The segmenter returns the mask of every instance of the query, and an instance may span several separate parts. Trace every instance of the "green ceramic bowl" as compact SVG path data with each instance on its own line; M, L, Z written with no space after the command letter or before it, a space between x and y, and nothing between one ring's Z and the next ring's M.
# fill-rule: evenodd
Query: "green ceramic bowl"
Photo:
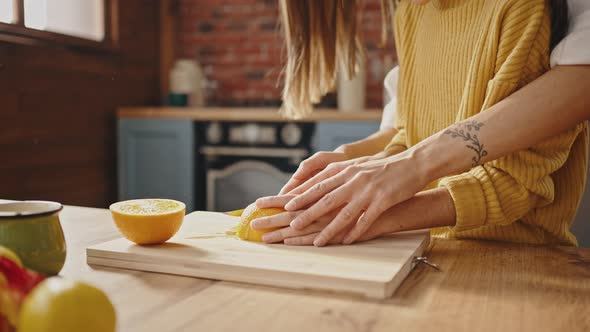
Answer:
M63 232L58 215L63 207L60 203L45 201L23 201L23 202L0 203L0 244L14 251L20 258L25 266L33 270L49 275L57 275L64 264L66 256L66 246Z

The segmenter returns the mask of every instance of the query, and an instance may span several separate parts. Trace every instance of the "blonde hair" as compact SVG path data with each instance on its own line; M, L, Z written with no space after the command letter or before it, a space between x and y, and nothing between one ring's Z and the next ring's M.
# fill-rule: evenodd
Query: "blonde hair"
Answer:
M346 70L349 78L353 78L357 69L357 64L364 58L364 50L358 35L360 0L279 0L279 6L281 18L281 25L285 38L287 59L283 72L284 80L282 113L289 118L301 118L312 113L312 104L319 102L322 96L334 89L337 73L340 68ZM391 21L394 4L394 0L382 0L381 12L383 20L382 43L385 41Z

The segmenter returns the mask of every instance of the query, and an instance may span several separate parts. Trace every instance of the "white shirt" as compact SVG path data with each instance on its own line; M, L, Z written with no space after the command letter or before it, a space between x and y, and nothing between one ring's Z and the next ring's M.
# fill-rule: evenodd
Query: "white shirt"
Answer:
M590 65L590 0L568 0L570 23L568 35L555 47L551 54L551 66L564 65ZM399 78L399 68L395 66L387 75L384 81L385 89L390 100L384 108L380 129L395 128L395 124L397 101L397 89Z

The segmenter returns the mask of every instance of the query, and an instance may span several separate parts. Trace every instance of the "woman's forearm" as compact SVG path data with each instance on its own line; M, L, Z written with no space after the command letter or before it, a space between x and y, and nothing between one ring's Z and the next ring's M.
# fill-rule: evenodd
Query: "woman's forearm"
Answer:
M466 171L476 164L481 164L498 158L509 153L525 149L547 138L561 133L590 118L590 66L558 66L541 77L489 109L450 127L428 138L407 151L426 172L430 181L448 175Z
M335 151L344 153L351 159L367 156L371 156L383 151L384 147L390 142L397 132L397 130L392 128L384 128L373 134L368 137L355 142L346 144L340 147Z
M435 228L433 227L453 226L455 223L455 210L451 196L446 188L438 188L427 190L419 193L407 200L390 208L380 215L373 225L360 237L360 241L374 238L388 233L413 230Z

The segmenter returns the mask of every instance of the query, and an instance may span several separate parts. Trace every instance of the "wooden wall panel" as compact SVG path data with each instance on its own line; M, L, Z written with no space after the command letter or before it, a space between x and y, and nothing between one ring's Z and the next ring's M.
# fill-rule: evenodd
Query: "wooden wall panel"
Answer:
M119 48L112 52L99 51L88 49L72 49L55 45L25 45L0 41L0 199L43 199L59 201L66 204L105 207L116 200L116 109L121 106L156 105L159 100L159 2L150 0L118 0Z

